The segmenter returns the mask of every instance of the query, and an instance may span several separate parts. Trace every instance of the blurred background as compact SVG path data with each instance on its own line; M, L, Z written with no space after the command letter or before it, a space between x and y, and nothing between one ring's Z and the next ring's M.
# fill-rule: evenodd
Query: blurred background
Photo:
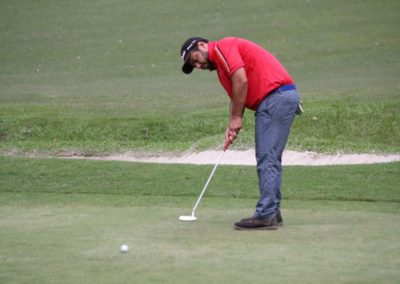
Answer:
M244 37L261 45L276 55L295 79L301 93L306 114L295 122L288 146L289 149L323 152L400 152L399 108L400 104L400 56L399 19L400 2L395 0L375 1L316 0L190 1L171 0L135 1L45 1L11 1L1 0L0 5L0 149L3 153L34 151L53 153L73 151L87 155L140 150L159 152L211 149L221 147L228 118L228 99L218 81L216 73L194 72L190 77L181 72L180 46L190 36L202 36L214 41L228 36ZM243 131L233 149L246 149L254 146L253 114L248 110Z

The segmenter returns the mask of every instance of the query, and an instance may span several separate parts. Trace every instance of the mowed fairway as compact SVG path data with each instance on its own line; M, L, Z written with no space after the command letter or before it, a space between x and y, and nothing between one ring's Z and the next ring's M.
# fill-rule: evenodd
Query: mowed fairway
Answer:
M256 171L253 167L227 166L219 167L197 212L198 221L191 223L178 222L178 216L189 214L212 168L208 166L145 164L37 158L64 155L102 155L135 151L159 154L208 149L220 149L228 117L228 100L214 73L194 72L193 76L183 76L178 52L183 41L190 36L201 36L214 40L227 36L245 37L267 48L278 57L293 76L300 91L306 112L295 120L288 144L289 149L302 151L362 153L400 153L400 16L400 1L312 0L197 1L169 0L135 1L79 1L38 1L0 1L0 283L301 283L400 283L400 163L319 167L285 167L282 191L284 226L277 231L241 232L233 230L234 222L251 215L258 196ZM232 149L254 148L254 115L246 110L243 130ZM118 251L122 243L129 246L128 254Z
M189 213L212 166L159 165L112 162L77 161L46 159L1 158L0 231L1 283L243 283L249 281L271 283L396 283L400 278L399 266L400 262L400 194L396 186L400 183L399 163L364 166L308 167L285 167L286 180L283 187L284 200L283 205L284 226L276 231L241 232L233 230L233 222L251 214L257 194L255 170L251 167L221 166L197 212L198 222L178 222L179 215ZM123 243L130 247L125 255L118 250ZM346 181L342 186L338 177Z

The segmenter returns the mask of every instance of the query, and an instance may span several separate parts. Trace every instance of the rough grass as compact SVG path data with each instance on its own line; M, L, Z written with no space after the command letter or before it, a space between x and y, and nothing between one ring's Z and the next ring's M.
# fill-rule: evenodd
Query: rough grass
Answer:
M99 194L146 196L197 196L211 170L212 166L182 165L145 164L118 162L105 163L94 161L65 160L55 159L35 159L0 157L1 164L0 183L2 191L21 193ZM308 167L304 166L288 167L284 168L283 191L285 199L363 201L379 202L400 202L400 193L397 188L399 180L399 162L379 165ZM221 198L227 197L256 199L258 195L256 170L252 167L240 166L225 166L221 165L218 169L219 175L213 179L213 184L208 195L212 197ZM213 186L219 190L212 190Z

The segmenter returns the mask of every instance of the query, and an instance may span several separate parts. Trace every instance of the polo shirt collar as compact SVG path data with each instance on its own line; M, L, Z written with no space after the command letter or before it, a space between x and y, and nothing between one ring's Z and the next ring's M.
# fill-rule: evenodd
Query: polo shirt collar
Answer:
M213 63L215 63L215 52L216 42L208 42L208 52L209 60Z

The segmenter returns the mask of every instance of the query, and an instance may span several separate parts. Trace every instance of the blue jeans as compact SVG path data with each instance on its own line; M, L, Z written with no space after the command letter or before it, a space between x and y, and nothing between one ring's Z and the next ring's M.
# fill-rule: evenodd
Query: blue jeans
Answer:
M257 168L259 183L260 197L253 217L258 218L272 218L280 208L281 196L281 180L282 172L281 157L289 135L290 129L299 105L300 96L295 88L286 91L284 87L276 90L267 96L258 107L255 113L255 136Z

